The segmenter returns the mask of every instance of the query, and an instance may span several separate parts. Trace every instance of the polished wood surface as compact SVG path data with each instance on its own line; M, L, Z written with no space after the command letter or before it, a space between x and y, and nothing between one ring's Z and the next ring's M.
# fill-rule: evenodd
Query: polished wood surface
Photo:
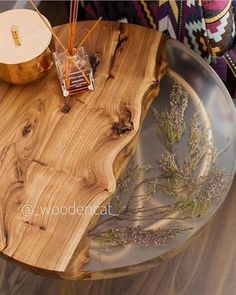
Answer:
M225 202L214 218L206 225L201 235L192 241L189 247L180 254L166 262L160 264L150 271L144 272L121 278L97 281L67 281L57 280L41 277L26 271L2 259L0 261L0 295L53 295L55 294L62 295L147 295L236 295L236 221L235 215L236 209L236 178L230 192Z
M54 68L46 78L24 87L0 84L0 119L0 198L1 202L0 213L0 250L5 256L39 271L46 272L56 276L79 278L81 266L88 261L87 252L88 245L86 233L95 223L99 215L99 211L111 198L116 188L116 180L127 164L134 150L134 142L137 138L143 118L150 104L159 92L159 82L162 71L162 34L156 31L133 25L116 22L101 22L85 45L89 53L96 55L98 65L96 71L96 91L87 91L74 96L65 107L55 70ZM86 210L84 214L54 213L51 209L55 207L67 209L74 204ZM92 22L79 23L79 31L76 45L92 26ZM57 27L56 31L61 40L66 43L68 35L68 25ZM30 214L25 211L25 207L30 208ZM44 207L49 211L45 215ZM95 207L97 215L93 211Z

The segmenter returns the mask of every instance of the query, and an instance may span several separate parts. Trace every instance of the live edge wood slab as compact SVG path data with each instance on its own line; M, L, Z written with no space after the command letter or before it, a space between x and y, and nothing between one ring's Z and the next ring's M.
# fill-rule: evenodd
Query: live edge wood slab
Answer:
M90 54L96 57L97 65L95 77L96 81L96 90L82 93L72 97L68 105L63 99L56 73L54 68L46 78L26 86L13 86L0 81L0 250L3 255L42 274L70 278L79 278L81 266L88 261L87 253L88 245L87 231L96 223L99 214L52 214L42 213L42 208L67 207L74 205L95 208L108 203L115 191L117 179L124 169L133 153L143 119L151 103L157 96L159 89L159 81L165 70L162 54L165 38L159 32L134 25L102 21L85 46ZM80 22L78 28L77 41L81 40L93 22ZM66 45L68 26L64 25L54 29Z

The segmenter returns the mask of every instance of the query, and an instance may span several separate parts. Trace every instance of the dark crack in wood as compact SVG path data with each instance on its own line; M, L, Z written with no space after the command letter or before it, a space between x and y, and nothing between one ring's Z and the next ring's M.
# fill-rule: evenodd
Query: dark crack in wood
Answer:
M16 161L15 166L17 178L20 183L24 183L23 174L23 172L20 164L19 161Z
M125 24L124 23L120 23L119 26L119 31L120 31L116 47L112 58L111 59L111 63L110 70L108 75L108 79L113 78L115 78L115 66L117 62L118 57L119 57L122 52L126 42L127 42L129 38L127 34L126 35L126 31Z
M93 72L94 76L95 75L97 68L98 67L100 63L100 59L99 55L95 53L96 54L92 54L89 58L90 62Z
M31 161L34 162L38 164L43 166L47 166L48 165L38 160L34 159Z
M11 144L5 146L0 154L0 169L2 167L4 160L11 146Z

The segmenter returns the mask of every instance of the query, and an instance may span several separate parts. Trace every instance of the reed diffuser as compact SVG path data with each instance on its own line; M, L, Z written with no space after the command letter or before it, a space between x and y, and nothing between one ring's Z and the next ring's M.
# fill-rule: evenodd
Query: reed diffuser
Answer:
M54 59L56 65L58 76L64 96L66 97L77 93L83 90L94 90L94 81L92 68L90 64L89 59L87 55L84 47L75 48L75 40L77 28L77 21L79 1L77 0L71 0L70 3L69 28L67 47L66 51L56 52L53 53Z
M75 40L77 28L77 20L78 14L79 0L70 0L69 28L67 47L66 48L52 29L48 27L51 31L54 37L60 45L61 51L57 51L53 53L53 56L57 70L58 78L60 82L64 98L65 97L75 94L81 91L88 90L94 90L95 88L93 72L89 59L89 58L83 45L91 33L96 27L102 18L98 19L83 39L78 46L75 46ZM40 13L35 5L32 0L30 1L34 8L42 19L44 21Z

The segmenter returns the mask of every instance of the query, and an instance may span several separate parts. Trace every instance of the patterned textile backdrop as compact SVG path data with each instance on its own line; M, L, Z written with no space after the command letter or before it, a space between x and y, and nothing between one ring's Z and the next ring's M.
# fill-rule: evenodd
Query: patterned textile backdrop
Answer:
M137 24L152 28L167 33L172 37L186 44L206 60L218 74L224 82L232 97L236 99L236 64L235 23L236 1L224 0L213 0L209 1L193 0L170 0L148 1L141 0L139 1L81 1L81 13L87 19L95 19L101 16L105 19L114 20L127 20L128 22Z

